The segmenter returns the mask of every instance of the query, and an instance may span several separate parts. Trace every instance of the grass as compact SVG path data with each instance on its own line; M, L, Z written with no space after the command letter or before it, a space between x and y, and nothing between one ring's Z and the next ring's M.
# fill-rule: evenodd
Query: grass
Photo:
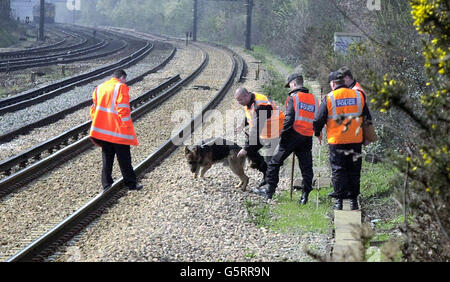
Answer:
M17 39L13 36L11 35L9 31L1 27L0 28L0 47L7 47L17 42Z
M284 191L278 192L274 195L274 199L277 205L270 205L264 202L257 203L249 201L246 202L247 211L250 216L252 222L258 226L267 228L277 232L286 233L290 232L299 233L311 232L325 234L327 233L330 225L330 220L327 215L331 207L331 202L328 197L328 193L333 189L329 187L320 188L319 199L319 204L317 209L316 204L317 190L310 192L309 202L305 205L301 205L297 202L301 194L300 192L294 192L292 201L290 198L290 191Z
M328 232L331 222L328 216L332 209L332 203L328 195L332 190L331 186L320 190L318 208L316 208L316 190L311 192L309 203L303 206L298 205L299 192L295 193L292 202L288 191L277 192L274 196L276 204L268 204L262 201L257 203L246 201L246 208L251 219L257 226L268 228L277 232L296 232L300 233L311 232L324 234ZM361 176L361 192L362 200L366 214L379 218L375 225L375 234L371 241L382 241L387 242L386 246L390 244L393 235L403 221L403 216L399 215L399 211L393 199L394 189L393 181L397 178L398 173L389 163L373 164L363 161ZM260 46L254 46L254 51L246 51L261 62L268 71L272 79L263 86L264 93L274 100L284 105L288 92L284 87L285 79L280 73L280 68L290 73L295 70L272 55L264 48ZM327 146L323 146L320 159L316 151L314 157L314 167L325 166L329 168ZM304 86L312 90L308 84Z
M326 234L328 231L330 224L330 218L325 215L330 211L331 203L327 195L331 192L331 188L326 188L320 189L319 196L319 204L317 208L316 204L317 190L311 192L309 202L305 205L301 205L297 202L301 194L300 192L293 194L293 200L290 200L290 191L284 191L278 195L276 197L278 204L274 207L273 211L272 229L283 232L289 232L297 230L304 232L312 232Z
M331 202L327 195L333 189L329 187L325 187L320 190L318 207L316 210L316 202L317 194L316 189L310 193L308 205L299 205L298 200L302 192L294 192L293 199L290 201L290 191L282 191L278 190L274 197L275 205L265 203L264 201L256 202L246 201L246 208L252 222L258 226L268 228L277 232L293 232L297 233L314 232L323 234L327 234L330 224L330 219L327 215L331 209ZM263 93L267 95L272 99L283 105L290 91L284 87L285 83L285 78L282 72L293 73L295 68L286 64L271 54L263 46L254 46L252 51L245 50L263 64L265 68L269 73L271 80L263 86ZM325 160L328 156L322 147L322 152L321 159ZM304 86L311 89L309 85Z
M290 74L294 72L294 68L292 66L288 65L268 52L267 49L261 46L254 46L252 51L245 50L258 60L261 61L265 68L269 73L271 78L270 82L263 85L263 93L267 95L272 99L281 104L284 105L289 92L289 90L284 87L286 78L279 72L282 70ZM304 85L309 89L311 89L310 85Z
M27 41L30 39L34 41L34 35L29 35L27 29L21 24L19 24L12 20L8 20L6 21L0 21L0 48L8 47L14 44L18 44L19 45L14 47L28 47ZM20 41L19 38L27 39L24 41Z
M369 261L387 261L392 260L397 261L401 261L401 252L399 246L399 237L398 239L399 226L404 223L404 217L394 201L394 182L398 177L398 171L388 163L382 163L374 164L363 162L361 181L361 192L366 214L377 218L373 223L374 235L369 241L383 244L380 248L375 247L371 247L369 256L374 255Z
M396 177L397 173L396 168L391 167L387 164L373 164L363 161L361 177L361 193L364 198L385 198L386 196L390 196L393 192L393 186L391 182Z

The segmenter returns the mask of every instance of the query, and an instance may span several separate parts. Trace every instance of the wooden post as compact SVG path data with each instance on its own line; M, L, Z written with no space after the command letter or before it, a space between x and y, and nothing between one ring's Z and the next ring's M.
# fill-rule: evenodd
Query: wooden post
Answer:
M295 154L292 154L292 162L291 173L290 190L290 200L292 200L293 194L293 182L294 176L295 160Z
M260 70L260 65L258 62L257 67L256 76L255 80L259 80Z
M320 186L321 170L321 165L320 167L321 161L321 146L319 143L319 166L318 164L320 171L319 169L317 180L317 191L316 206L316 210L318 210L319 204L319 200Z

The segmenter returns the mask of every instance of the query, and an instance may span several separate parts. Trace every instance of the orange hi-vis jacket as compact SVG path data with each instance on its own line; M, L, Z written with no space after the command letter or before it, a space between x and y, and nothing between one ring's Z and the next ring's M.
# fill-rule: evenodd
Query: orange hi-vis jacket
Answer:
M352 89L358 91L362 92L363 96L367 97L366 96L366 94L364 90L361 85L360 85L357 81Z
M261 132L259 137L262 139L269 139L278 138L282 130L285 116L283 112L279 110L277 106L266 96L258 93L254 93L255 97L255 102L251 105L250 110L246 105L244 108L247 120L251 128L253 125L253 118L255 115L255 110L257 106L268 105L272 106L272 112L270 118L266 120L266 123L263 128Z
M304 93L299 91L299 92L292 94L293 99L293 103L295 114L295 119L293 129L300 134L306 136L313 136L314 132L313 127L313 123L315 115L319 108L319 104L318 101L314 95L310 93ZM286 102L286 107L289 99L289 97Z
M129 87L125 84L121 83L117 78L113 78L96 87L93 93L93 105L90 110L90 114L92 119L92 123L90 133L90 137L117 144L130 145L138 145L138 141L136 135L131 118L131 111L129 103Z
M328 120L326 125L328 144L340 144L361 143L363 140L363 130L360 128L363 121L362 112L365 102L362 93L348 88L341 88L331 92L327 96ZM350 124L348 124L350 117L352 117ZM341 119L342 123L336 121Z

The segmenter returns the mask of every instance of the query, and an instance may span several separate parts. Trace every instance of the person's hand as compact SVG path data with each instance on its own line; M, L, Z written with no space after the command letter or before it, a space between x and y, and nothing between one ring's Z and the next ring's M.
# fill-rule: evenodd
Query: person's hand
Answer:
M95 146L100 147L102 146L96 142L95 141L93 138L89 137L90 140Z
M320 146L322 144L322 140L323 136L322 131L318 137L317 135L317 138Z
M241 149L237 155L238 158L242 158L246 156L247 156L247 151L245 149Z

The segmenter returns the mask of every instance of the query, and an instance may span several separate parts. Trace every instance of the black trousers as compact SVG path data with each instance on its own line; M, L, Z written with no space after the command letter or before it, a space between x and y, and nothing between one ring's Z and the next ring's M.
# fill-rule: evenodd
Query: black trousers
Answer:
M287 158L294 152L298 160L303 180L302 181L302 185L305 191L311 191L314 174L313 173L312 146L312 137L304 136L296 132L291 132L285 139L284 135L277 148L274 155L268 165L266 180L272 187L277 187L279 180L279 171L285 160Z
M268 164L272 158L273 150L272 146L276 147L276 145L273 145L278 143L278 139L274 140L262 140L258 138L257 143L257 145L251 146L247 149L247 157L252 163L251 167L256 169L263 173L265 179ZM264 148L266 149L268 154L264 157L258 152L263 148Z
M122 175L123 176L125 185L129 188L135 188L137 183L135 174L134 170L132 166L131 159L130 146L112 143L102 140L94 139L94 141L102 147L102 155L103 165L101 179L103 189L113 184L112 173L113 166L115 154L117 157Z
M338 199L355 199L360 193L360 180L362 160L361 155L362 144L338 144L336 145L329 145L330 151L330 161L332 173L332 180L334 191L331 196Z

